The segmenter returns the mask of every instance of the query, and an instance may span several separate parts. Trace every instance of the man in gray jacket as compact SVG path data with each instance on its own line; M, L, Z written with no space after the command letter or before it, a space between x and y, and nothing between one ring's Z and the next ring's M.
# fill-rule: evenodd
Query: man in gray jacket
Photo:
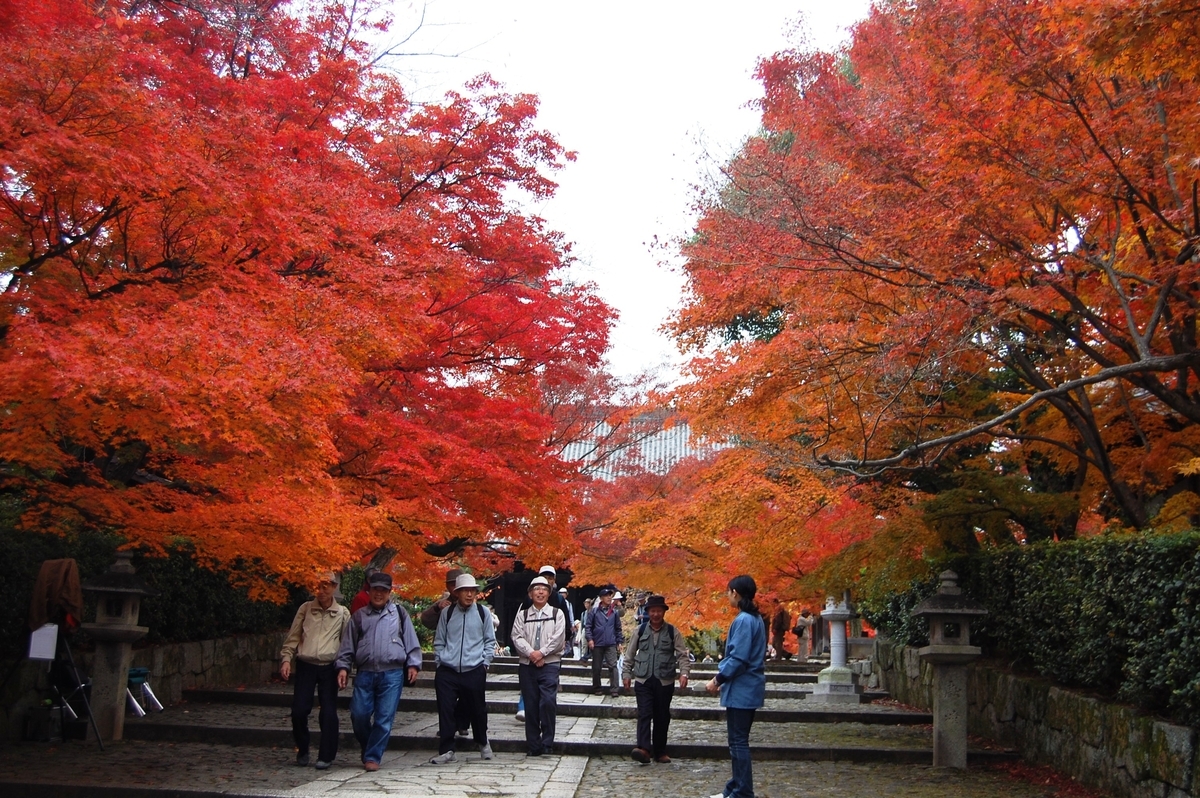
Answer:
M486 674L495 653L495 630L490 611L477 602L478 586L473 576L461 573L456 579L453 591L454 603L440 611L434 636L435 670L435 691L439 715L439 754L430 760L431 764L444 764L456 761L455 740L457 707L461 703L465 706L482 759L491 760L493 755L487 736L487 714L485 688Z
M369 604L353 614L337 657L338 688L346 687L351 664L357 665L350 711L354 734L361 746L364 768L369 771L377 771L389 739L390 731L404 684L414 685L423 662L420 644L406 610L391 601L392 581L390 575L382 572L371 575L368 582L370 598Z

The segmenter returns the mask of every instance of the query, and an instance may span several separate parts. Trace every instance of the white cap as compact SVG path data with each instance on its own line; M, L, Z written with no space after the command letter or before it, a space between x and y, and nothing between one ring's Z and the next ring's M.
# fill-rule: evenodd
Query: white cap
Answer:
M613 595L614 600L623 600L623 594L619 591L617 591L614 596Z
M553 566L549 565L545 565L540 568L538 573L541 574L549 573L550 574L556 576L556 570Z
M549 589L549 582L544 577L538 576L531 581L529 585L529 591L538 586L542 586Z
M567 588L563 587L559 588L558 592L561 594L565 594L568 592Z
M456 579L454 588L454 592L466 588L478 588L478 584L472 575L468 574L460 574Z

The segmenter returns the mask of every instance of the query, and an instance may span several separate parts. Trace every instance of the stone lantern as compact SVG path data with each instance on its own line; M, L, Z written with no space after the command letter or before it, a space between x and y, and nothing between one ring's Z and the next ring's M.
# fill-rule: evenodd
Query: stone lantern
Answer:
M81 628L97 643L93 668L91 705L98 732L102 740L121 740L123 735L128 674L132 659L132 643L146 635L150 629L137 625L141 598L153 594L136 574L131 562L131 552L118 552L114 564L104 573L83 583L83 590L96 594L97 602L95 623L84 623Z
M941 584L937 593L918 604L911 614L928 618L930 630L930 644L918 650L919 657L933 665L933 763L935 767L967 768L967 664L980 656L982 650L969 644L971 618L986 616L987 610L964 595L957 583L958 575L951 570L940 574Z
M860 703L861 696L852 671L847 665L847 643L846 622L856 616L844 599L839 605L833 597L828 597L826 609L819 615L830 623L830 666L818 672L818 681L807 700L820 703Z

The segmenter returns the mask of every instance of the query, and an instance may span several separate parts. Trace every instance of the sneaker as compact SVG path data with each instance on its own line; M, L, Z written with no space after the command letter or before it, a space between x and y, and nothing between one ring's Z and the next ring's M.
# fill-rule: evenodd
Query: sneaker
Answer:
M489 760L493 759L493 752L490 743L486 743L481 749L481 759L485 760Z
M436 764L438 765L451 763L456 761L456 756L455 752L451 750L430 759L430 764Z
M651 756L646 750L639 748L634 748L631 753L632 759L642 764L648 764L651 760Z
M515 717L516 721L521 722L525 721L526 716L524 710L517 710Z
M456 730L455 736L459 739L467 739L470 735L470 731L465 729L463 730Z
M308 752L298 752L296 756L296 765L303 767L307 767L310 761L310 757Z
M619 690L614 690L610 692L611 697L616 698L620 696Z
M593 695L597 696L601 696L605 695L605 691L601 689L596 689L593 691Z
M656 762L662 764L668 764L671 762L671 758L667 754L662 754L654 758Z
M364 769L369 772L379 771L380 765L378 762L371 761L364 761Z
M325 770L331 767L331 762L326 761L322 760L317 760L315 766L317 770Z

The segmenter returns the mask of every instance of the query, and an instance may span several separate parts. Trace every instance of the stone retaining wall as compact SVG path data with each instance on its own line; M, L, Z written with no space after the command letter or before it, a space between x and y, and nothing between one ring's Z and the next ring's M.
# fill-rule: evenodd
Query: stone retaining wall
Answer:
M1200 795L1200 762L1197 729L1165 722L1138 713L1134 708L1083 695L1034 677L1014 676L981 660L968 668L969 732L1018 750L1027 761L1049 765L1085 784L1127 798L1190 798ZM932 706L933 667L921 662L916 650L876 638L873 669L885 689L898 701L929 710Z
M162 644L135 649L131 666L150 668L150 685L163 705L181 701L183 689L229 686L267 682L278 667L278 655L287 630L255 635L245 635L188 643ZM2 664L10 676L0 692L0 734L10 740L20 739L24 732L25 717L47 685L46 664L24 661ZM84 673L90 673L91 652L75 652L76 660Z

